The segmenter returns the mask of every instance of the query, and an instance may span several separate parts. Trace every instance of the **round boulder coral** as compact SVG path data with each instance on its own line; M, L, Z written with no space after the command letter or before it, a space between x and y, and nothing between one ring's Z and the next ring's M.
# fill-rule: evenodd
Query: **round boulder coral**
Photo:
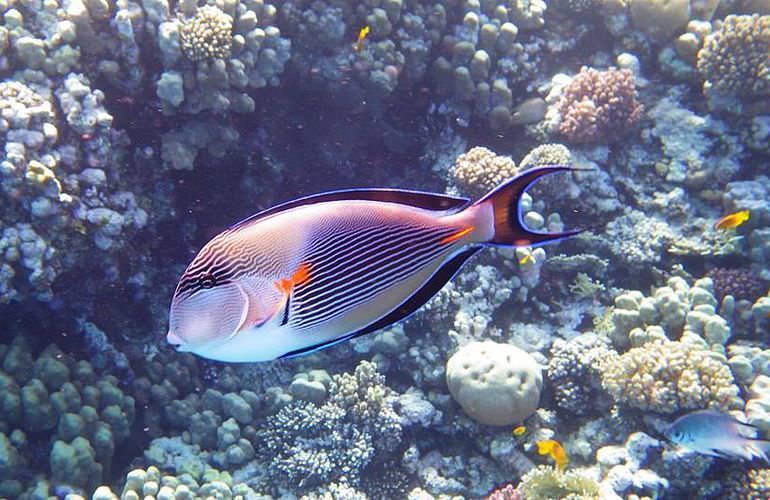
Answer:
M191 19L181 24L179 31L180 45L185 56L192 61L198 61L217 58L225 58L230 55L233 37L232 36L233 22L231 17L215 6L206 6L198 9Z
M514 346L487 341L470 343L459 350L449 359L446 369L447 385L452 396L472 418L485 425L509 425L523 421L537 410L543 383L541 366L526 352Z

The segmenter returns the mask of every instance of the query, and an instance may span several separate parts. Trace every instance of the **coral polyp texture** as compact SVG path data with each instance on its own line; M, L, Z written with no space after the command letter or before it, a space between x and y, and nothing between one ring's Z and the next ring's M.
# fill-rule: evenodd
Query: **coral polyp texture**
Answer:
M742 405L738 397L739 390L726 363L701 346L680 341L664 341L652 341L641 348L633 348L620 356L608 359L602 369L603 386L615 400L638 409L666 414L708 407L723 410L735 409Z
M697 56L697 68L706 82L706 90L712 89L716 91L748 98L770 95L770 15L729 15L720 23L719 28L705 38L704 43Z
M514 161L509 157L501 156L484 147L475 147L459 156L456 160L451 172L453 184L457 186L458 192L477 198L483 196L505 180L515 176L518 171Z
M179 41L183 54L192 61L199 61L207 59L224 58L230 56L233 40L232 32L233 28L233 19L215 6L205 6L197 9L194 15L188 20L183 21L179 27Z
M634 75L630 70L613 68L603 71L585 67L564 87L558 107L562 119L558 131L571 142L578 143L615 142L634 130L643 116L644 108L638 100Z

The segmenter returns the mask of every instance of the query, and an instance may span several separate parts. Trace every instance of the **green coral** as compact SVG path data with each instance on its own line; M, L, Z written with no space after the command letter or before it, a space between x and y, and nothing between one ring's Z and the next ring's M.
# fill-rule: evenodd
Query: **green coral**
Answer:
M522 493L524 498L531 499L547 499L556 498L564 500L598 500L600 496L600 488L598 483L593 479L576 471L569 471L563 472L551 466L545 466L541 465L524 475L517 489Z
M23 475L15 474L23 463L32 463L41 450L45 450L50 468L50 476L54 485L59 484L82 488L93 488L109 473L117 447L128 440L135 410L133 397L123 394L115 377L108 376L98 379L90 364L84 360L76 361L52 344L34 357L22 336L18 336L1 352L0 387L0 407L3 411L0 417L0 447L4 448L3 455L10 457L6 466L11 476L0 475L0 492L22 490L24 486L19 480L12 484L5 478Z
M706 37L703 48L698 52L697 63L698 69L709 85L719 91L740 96L750 97L770 94L770 16L752 15L730 15L725 18L718 30Z

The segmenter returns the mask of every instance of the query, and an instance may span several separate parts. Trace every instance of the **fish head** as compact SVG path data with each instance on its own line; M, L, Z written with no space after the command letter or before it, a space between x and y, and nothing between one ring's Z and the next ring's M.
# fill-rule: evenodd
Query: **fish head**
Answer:
M177 346L178 350L196 353L203 349L226 342L245 329L261 325L273 316L279 297L266 286L259 286L266 281L246 277L234 278L208 270L196 271L195 276L183 275L172 300L169 316L169 330L166 341ZM269 293L262 293L264 288Z
M688 431L685 425L677 421L667 426L663 433L666 438L673 443L683 445L691 444L693 440L692 433Z

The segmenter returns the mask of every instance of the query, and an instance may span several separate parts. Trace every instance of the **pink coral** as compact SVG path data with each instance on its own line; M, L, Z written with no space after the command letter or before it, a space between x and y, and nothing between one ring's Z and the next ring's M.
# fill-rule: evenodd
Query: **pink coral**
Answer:
M512 484L508 484L492 492L484 500L522 500L523 496Z
M559 131L573 143L610 142L618 140L628 131L635 127L643 116L643 107L637 99L634 74L626 69L619 70L614 68L604 71L584 67L565 87L558 105L558 109L562 118Z

